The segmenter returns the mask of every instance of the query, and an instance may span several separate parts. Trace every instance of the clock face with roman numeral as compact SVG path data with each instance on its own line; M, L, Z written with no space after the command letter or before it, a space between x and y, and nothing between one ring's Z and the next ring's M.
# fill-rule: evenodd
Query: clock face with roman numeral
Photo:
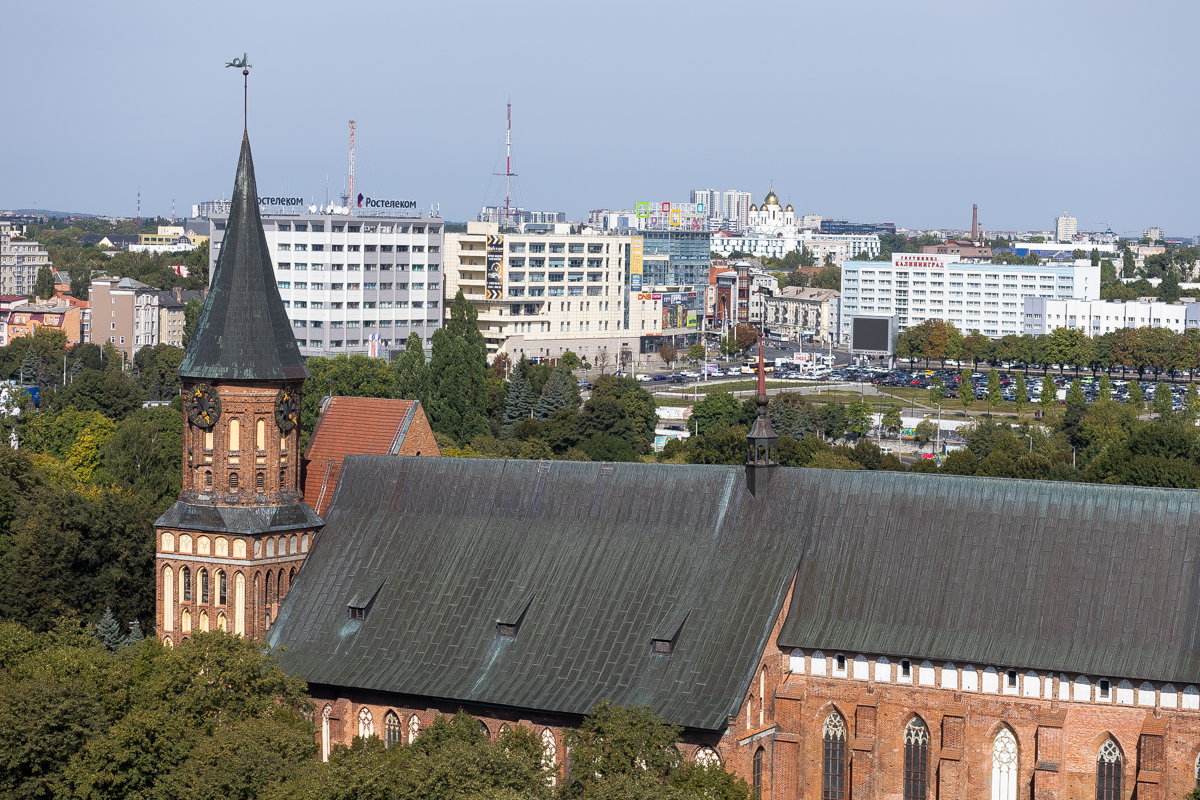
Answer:
M280 430L285 435L295 428L299 422L300 412L299 395L295 388L290 386L285 386L278 393L275 404L275 418L277 426Z
M209 429L213 427L219 419L221 414L221 403L219 395L213 387L208 384L202 383L194 386L189 390L186 406L188 417L192 424L200 428Z

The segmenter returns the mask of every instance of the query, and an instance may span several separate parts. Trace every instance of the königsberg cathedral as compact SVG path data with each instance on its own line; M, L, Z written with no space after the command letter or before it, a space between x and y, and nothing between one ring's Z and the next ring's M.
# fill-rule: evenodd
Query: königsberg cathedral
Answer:
M572 777L562 737L599 700L648 705L682 729L685 758L728 765L751 784L757 797L775 800L966 800L1162 800L1182 797L1196 785L1200 732L1200 491L881 472L778 468L764 391L743 467L440 458L407 456L396 445L345 457L316 514L302 496L298 417L304 368L276 287L259 217L248 139L243 141L229 226L206 303L180 372L186 385L181 499L158 521L158 637L176 645L196 631L225 630L279 647L282 666L309 681L323 755L358 736L377 736L388 745L412 741L437 715L466 710L494 736L506 725L535 729L562 781Z

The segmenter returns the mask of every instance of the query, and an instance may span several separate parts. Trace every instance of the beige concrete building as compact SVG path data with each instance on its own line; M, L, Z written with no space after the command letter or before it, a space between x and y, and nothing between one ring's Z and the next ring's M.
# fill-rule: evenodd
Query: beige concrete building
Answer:
M141 327L135 328L137 294L141 291L156 291L144 283L128 277L102 276L93 279L90 289L90 302L91 310L87 340L99 344L108 341L116 348L125 352L127 358L132 359L135 352L135 335L141 335Z
M165 343L183 347L186 301L192 297L204 298L206 292L181 290L161 291L131 278L102 276L93 279L90 294L90 312L84 322L84 340L100 344L107 340L131 358L140 348Z
M835 290L811 288L787 287L769 296L764 296L765 314L765 324L773 334L781 334L789 340L796 341L809 337L818 342L833 341L839 329L840 293Z
M556 358L568 349L594 363L605 352L610 366L616 366L624 349L637 359L643 334L661 334L664 316L662 293L630 291L629 263L634 236L599 233L572 234L568 225L555 225L544 233L499 234L496 223L470 222L466 233L446 233L445 244L446 313L459 289L475 305L490 359L502 352L513 358ZM493 252L490 287L488 259L489 241Z

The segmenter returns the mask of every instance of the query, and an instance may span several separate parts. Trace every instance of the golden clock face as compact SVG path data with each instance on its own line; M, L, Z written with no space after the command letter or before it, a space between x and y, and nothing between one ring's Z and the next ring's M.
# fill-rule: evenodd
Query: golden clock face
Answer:
M294 387L286 386L279 391L275 404L275 418L277 426L283 434L287 434L299 424L300 414L300 405L298 393Z
M192 424L198 427L206 429L213 427L219 419L221 414L221 403L219 395L214 388L207 384L196 384L191 388L187 397L186 406L188 417Z

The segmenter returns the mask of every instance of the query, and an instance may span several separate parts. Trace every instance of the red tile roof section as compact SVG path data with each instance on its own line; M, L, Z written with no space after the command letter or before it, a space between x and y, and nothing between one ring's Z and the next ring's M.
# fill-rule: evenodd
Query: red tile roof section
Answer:
M317 514L323 515L332 501L345 456L350 455L441 455L421 405L413 401L354 397L333 397L320 416L304 456L304 499Z

